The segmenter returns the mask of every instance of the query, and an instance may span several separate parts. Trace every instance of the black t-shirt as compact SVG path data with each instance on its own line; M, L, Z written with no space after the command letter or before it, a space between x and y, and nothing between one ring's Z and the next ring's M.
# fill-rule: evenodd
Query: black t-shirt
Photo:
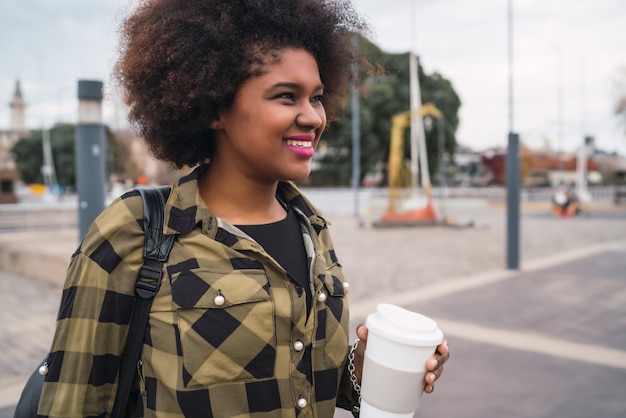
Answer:
M307 311L311 309L312 296L309 281L309 270L306 253L299 222L295 213L288 205L284 205L287 211L287 215L284 219L274 223L257 225L237 225L237 227L247 234L260 244L265 250L270 255L286 270L289 275L291 280L298 286L298 294L302 295L302 289L306 295Z

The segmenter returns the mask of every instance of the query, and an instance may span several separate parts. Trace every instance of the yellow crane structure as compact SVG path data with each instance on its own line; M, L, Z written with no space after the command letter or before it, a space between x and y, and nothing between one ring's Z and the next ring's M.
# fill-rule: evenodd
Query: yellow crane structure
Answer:
M403 224L412 222L425 223L436 223L436 215L431 202L431 195L432 187L429 181L425 182L423 178L429 178L425 175L428 171L428 163L425 153L426 149L420 151L425 154L420 158L421 163L419 168L422 175L422 186L426 199L426 206L415 210L403 211L401 203L401 189L409 185L410 181L407 180L404 152L404 132L411 124L412 110L393 115L390 142L390 153L388 165L389 193L389 203L386 212L382 215L380 223L399 223ZM433 104L429 102L421 106L417 111L422 118L429 116L440 120L443 116L440 110ZM418 187L414 183L412 187Z

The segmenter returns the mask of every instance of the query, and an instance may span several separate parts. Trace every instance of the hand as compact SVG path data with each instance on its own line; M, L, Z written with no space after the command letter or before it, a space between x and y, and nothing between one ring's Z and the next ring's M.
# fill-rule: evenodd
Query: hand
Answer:
M363 324L359 324L356 330L357 338L359 339L359 343L355 352L354 364L355 366L355 373L357 377L359 384L361 384L362 372L363 368L364 356L367 343L368 333L367 327Z
M425 381L424 391L431 394L434 390L434 382L440 377L443 372L443 365L449 358L449 351L447 341L444 337L442 342L437 348L436 353L427 360L426 367L427 372L424 379ZM360 341L355 352L354 364L355 366L355 373L360 384L361 382L364 356L367 343L368 331L367 327L363 323L357 326L356 334Z
M424 391L431 394L434 390L434 383L441 375L443 371L443 365L449 358L449 353L447 340L444 338L441 344L437 348L436 353L432 357L427 360L426 366L427 372L425 376L425 384Z

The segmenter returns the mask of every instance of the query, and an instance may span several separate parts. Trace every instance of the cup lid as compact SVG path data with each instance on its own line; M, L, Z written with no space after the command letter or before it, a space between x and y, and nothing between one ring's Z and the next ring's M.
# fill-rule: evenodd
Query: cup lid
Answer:
M368 329L377 334L392 341L415 346L436 346L442 342L443 338L443 333L439 330L435 321L428 317L391 304L378 304L376 312L368 316L366 322Z

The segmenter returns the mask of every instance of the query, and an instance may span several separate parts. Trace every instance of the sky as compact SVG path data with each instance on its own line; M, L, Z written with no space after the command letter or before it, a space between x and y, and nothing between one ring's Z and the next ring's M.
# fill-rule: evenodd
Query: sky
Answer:
M597 147L609 152L616 151L626 155L626 128L612 112L619 94L626 95L626 0L353 0L353 4L372 28L371 40L383 50L392 53L415 51L427 73L438 72L451 81L462 102L457 141L476 150L506 145L508 132L512 129L528 147L541 148L547 144L557 150L573 151L581 145L585 135L593 135ZM124 109L110 86L110 74L116 58L119 24L132 5L134 0L5 0L0 11L0 131L10 127L10 111L8 105L13 96L16 80L20 79L23 96L27 103L27 127L34 129L48 127L57 122L77 122L77 80L98 80L104 83L103 121L117 129L126 125ZM509 49L509 31L511 27L513 48ZM509 81L513 84L513 95L509 94ZM507 19L510 6L512 20Z

